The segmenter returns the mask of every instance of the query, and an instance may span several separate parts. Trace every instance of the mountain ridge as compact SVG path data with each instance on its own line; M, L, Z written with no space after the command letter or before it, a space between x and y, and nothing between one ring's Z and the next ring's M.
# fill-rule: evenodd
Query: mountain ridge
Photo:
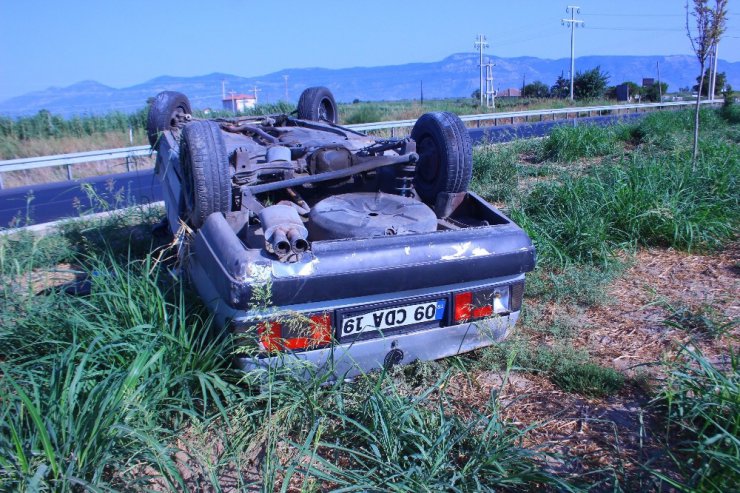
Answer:
M107 113L111 111L134 112L144 107L148 98L164 90L175 90L188 95L194 108L220 108L222 81L226 81L226 90L250 94L257 86L259 102L275 102L286 97L284 75L288 75L288 101L295 102L305 87L320 85L329 87L339 102L410 99L419 98L422 84L425 98L468 97L478 86L478 53L456 53L436 62L415 62L398 65L367 67L360 66L336 69L317 67L287 69L253 77L246 77L218 72L190 77L163 75L125 88L114 88L93 80L84 80L65 87L54 87L32 92L0 102L0 114L13 117L34 114L42 109L65 116ZM694 84L699 70L695 57L687 55L647 56L584 56L576 59L576 71L583 71L598 66L610 75L609 85L613 85L629 80L639 84L643 78L657 78L656 64L660 64L661 80L668 83L670 92ZM560 74L568 75L570 58L544 59L529 56L506 58L487 56L494 64L495 88L504 89L539 80L551 87ZM727 80L732 86L740 87L740 63L719 60L719 71L727 73Z

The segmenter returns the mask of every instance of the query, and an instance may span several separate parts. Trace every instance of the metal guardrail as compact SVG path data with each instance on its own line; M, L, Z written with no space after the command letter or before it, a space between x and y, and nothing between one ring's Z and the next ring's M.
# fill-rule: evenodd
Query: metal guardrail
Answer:
M695 105L696 101L681 101L677 102L651 103L616 105L608 105L551 109L508 112L501 112L484 114L460 115L461 120L467 122L494 121L522 118L527 119L534 117L539 117L571 114L578 115L585 113L593 113L650 109L656 109ZM348 128L359 131L367 131L394 128L412 127L415 123L416 119L412 120L389 121L365 124L343 125ZM701 104L721 104L723 100L717 99L713 101L702 101Z
M27 158L0 161L0 189L3 189L1 173L6 172L33 169L45 167L67 166L68 178L72 179L71 165L116 159L127 159L151 155L153 151L148 145L122 148ZM609 112L618 112L634 110L659 109L695 105L695 101L595 106L493 113L459 116L464 122L475 122L492 121L495 125L497 121L523 119L527 122L530 118L563 115L576 115ZM357 131L367 131L391 129L411 127L415 124L415 120L387 121L374 123L343 125ZM702 101L701 104L717 104L722 103L721 98L713 101Z
M73 179L71 165L117 159L125 159L129 160L138 157L151 155L153 152L148 144L143 146L139 146L65 154L61 155L53 155L0 161L0 173L14 171L27 170L48 167L67 166L67 172L69 181ZM2 175L0 175L0 189L3 189Z

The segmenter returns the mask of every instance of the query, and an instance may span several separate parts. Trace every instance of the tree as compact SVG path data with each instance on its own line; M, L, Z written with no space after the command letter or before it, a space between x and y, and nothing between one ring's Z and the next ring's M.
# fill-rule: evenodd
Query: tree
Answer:
M721 94L727 80L726 72L719 72L716 76L715 97ZM709 90L709 83L702 85L701 95L707 97ZM696 80L697 84L693 86L692 90L699 93L699 85L701 76L697 76ZM704 73L704 80L708 81L710 74L710 68L707 68Z
M545 98L549 96L550 92L548 86L538 80L523 86L522 96L524 97Z
M693 5L691 11L687 0L686 5L686 32L694 52L700 65L700 71L698 93L701 95L703 88L707 58L720 39L726 28L727 6L727 0L715 0L713 8L709 6L709 0L693 0ZM695 169L698 152L699 126L699 113L701 96L698 96L696 102L694 124L694 133L692 159L692 168ZM693 15L696 28L692 29L690 19Z
M564 78L562 72L550 90L551 97L564 98L569 97L570 85L569 80Z
M650 86L643 88L643 98L649 101L660 102L661 96L667 94L668 84L664 82L657 83L657 82Z
M627 85L629 89L629 95L631 99L638 95L642 95L642 88L635 83L630 81L626 81L618 86ZM617 99L617 86L609 86L605 91L604 95L609 99Z
M583 72L577 72L574 81L574 91L576 99L598 98L603 96L606 90L609 77L608 73L600 71L600 65L590 70Z
M476 105L478 105L480 101L480 89L475 89L471 94L471 98L475 101Z

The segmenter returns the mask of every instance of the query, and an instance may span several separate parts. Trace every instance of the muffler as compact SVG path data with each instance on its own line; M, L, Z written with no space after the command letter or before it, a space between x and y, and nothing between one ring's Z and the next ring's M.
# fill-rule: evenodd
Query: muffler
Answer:
M265 244L265 249L278 257L280 261L285 261L289 262L296 261L311 247L307 239L308 233L296 209L292 206L277 204L265 208L259 212L259 218L264 232Z

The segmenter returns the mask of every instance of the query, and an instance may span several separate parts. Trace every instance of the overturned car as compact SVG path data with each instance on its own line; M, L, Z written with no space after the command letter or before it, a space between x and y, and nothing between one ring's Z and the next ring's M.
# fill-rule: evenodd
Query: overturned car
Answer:
M521 308L525 273L535 268L535 250L527 234L502 213L468 189L472 174L472 149L468 130L455 114L440 112L421 115L407 138L377 138L337 125L337 106L328 88L312 87L301 94L296 115L239 116L231 118L194 119L188 98L178 92L164 91L154 98L148 114L148 136L157 153L156 173L163 186L168 223L173 234L184 224L192 231L184 264L193 284L221 327L253 335L257 352L238 360L242 368L304 361L340 377L384 366L441 358L485 346L504 338L515 324Z

